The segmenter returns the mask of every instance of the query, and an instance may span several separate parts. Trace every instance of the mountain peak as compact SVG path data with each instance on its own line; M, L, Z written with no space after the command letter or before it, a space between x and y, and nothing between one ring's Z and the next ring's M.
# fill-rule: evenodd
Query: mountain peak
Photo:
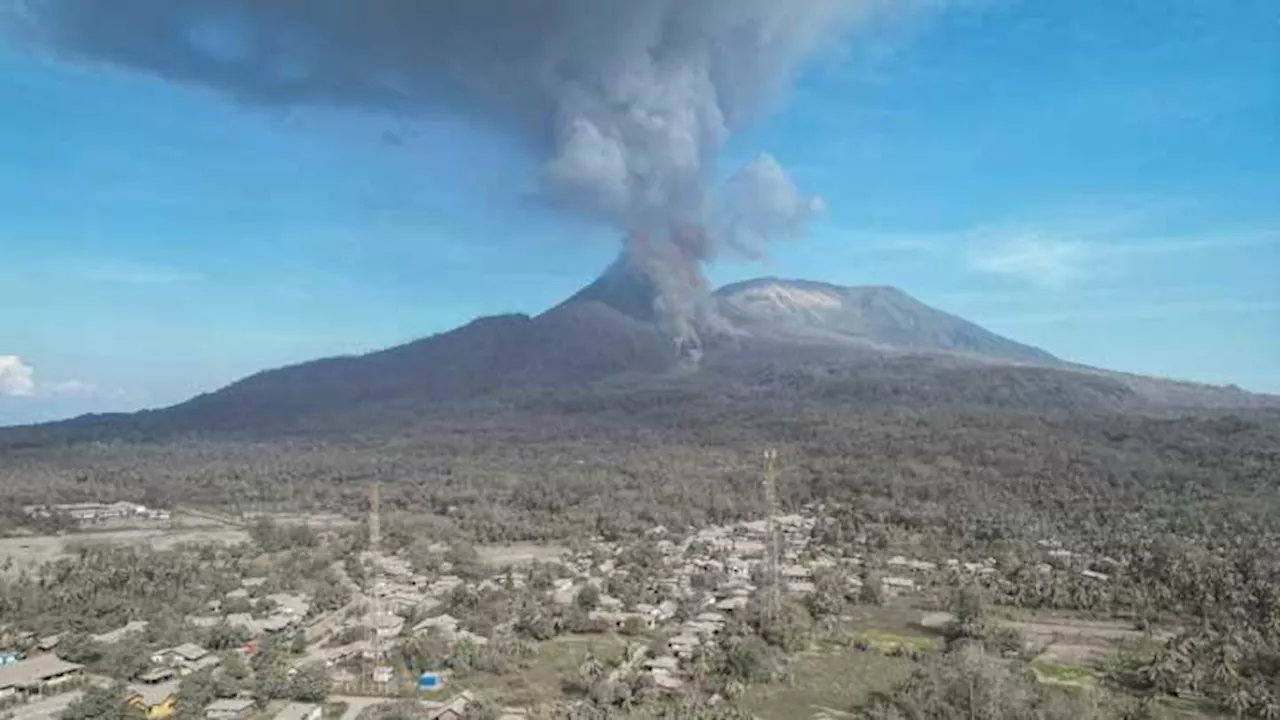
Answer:
M989 359L1022 363L1055 364L1060 362L1047 352L999 336L963 319L933 308L893 286L861 286L847 287L821 282L766 277L729 284L716 292L720 313L730 322L750 334L784 338L789 342L803 341L807 337L816 342L838 342L868 344L916 352L941 352L981 356Z
M657 322L656 301L659 293L657 286L651 277L638 268L623 254L618 257L599 277L554 308L551 312L592 302L598 302L632 319L647 323Z

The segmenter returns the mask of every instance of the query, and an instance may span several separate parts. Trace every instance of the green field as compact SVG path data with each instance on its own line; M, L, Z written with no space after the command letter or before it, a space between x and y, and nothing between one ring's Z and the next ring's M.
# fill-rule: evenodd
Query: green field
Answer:
M1034 661L1031 666L1034 673L1041 682L1086 687L1092 687L1097 684L1098 672L1092 668L1079 666L1064 665L1046 661Z
M931 652L940 649L941 643L938 638L919 635L901 634L883 630L854 631L855 640L863 640L869 642L873 650L882 653L891 653L901 649L913 650L919 652Z
M845 649L837 651L817 651L804 654L797 658L792 668L793 684L772 683L749 688L742 699L741 706L763 720L797 720L823 713L834 715L848 711L867 700L871 693L887 691L910 675L915 665L908 658L887 656L876 653Z
M588 654L592 653L606 665L622 657L626 647L624 639L616 636L593 635L589 636L562 636L541 644L535 657L512 671L499 675L488 673L472 673L456 681L456 687L470 689L502 706L531 706L564 698L562 684L564 680L577 677L578 671Z

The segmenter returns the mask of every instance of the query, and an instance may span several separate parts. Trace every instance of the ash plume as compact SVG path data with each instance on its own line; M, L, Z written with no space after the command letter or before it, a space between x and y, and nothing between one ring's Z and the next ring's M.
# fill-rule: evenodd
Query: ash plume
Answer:
M618 227L626 237L624 253L653 277L673 333L687 332L696 313L696 296L706 289L699 266L717 245L749 249L755 255L773 234L794 234L818 204L799 195L776 160L756 162L719 198L710 186L714 160L735 128L778 102L800 65L836 33L892 4L886 0L114 0L18 0L0 18L11 36L70 60L109 64L211 89L257 106L328 105L406 116L444 112L465 113L521 139L542 160L542 196L559 207ZM709 223L714 215L731 221Z

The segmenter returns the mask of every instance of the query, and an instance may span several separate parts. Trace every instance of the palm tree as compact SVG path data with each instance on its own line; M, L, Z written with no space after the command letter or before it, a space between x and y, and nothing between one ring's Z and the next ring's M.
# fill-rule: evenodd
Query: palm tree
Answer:
M1234 713L1236 718L1243 718L1253 704L1253 698L1247 687L1239 685L1227 695L1225 699L1225 706Z
M1280 720L1280 699L1263 687L1255 688L1254 695L1256 699L1254 709L1257 715L1265 720Z
M589 688L593 686L599 678L603 676L605 671L605 667L601 661L596 657L594 653L589 651L583 661L579 668L579 676L583 681L585 687Z

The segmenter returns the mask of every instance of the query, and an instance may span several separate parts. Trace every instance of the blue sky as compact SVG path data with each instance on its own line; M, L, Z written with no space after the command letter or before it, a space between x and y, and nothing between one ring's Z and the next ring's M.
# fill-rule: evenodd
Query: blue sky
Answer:
M766 273L851 284L889 284L1005 335L1094 366L1280 392L1280 45L1275 42L1275 13L1265 0L991 1L949 6L905 24L891 38L818 60L772 116L734 136L722 162L727 171L765 150L779 157L804 189L825 196L829 210L806 239L777 246L763 263L720 263L709 270L716 284ZM537 164L510 142L449 116L418 124L309 108L277 113L238 105L215 94L103 68L59 65L0 46L0 424L171 404L264 368L326 355L371 350L449 329L478 315L545 310L593 278L617 252L616 232L564 218L523 200Z

